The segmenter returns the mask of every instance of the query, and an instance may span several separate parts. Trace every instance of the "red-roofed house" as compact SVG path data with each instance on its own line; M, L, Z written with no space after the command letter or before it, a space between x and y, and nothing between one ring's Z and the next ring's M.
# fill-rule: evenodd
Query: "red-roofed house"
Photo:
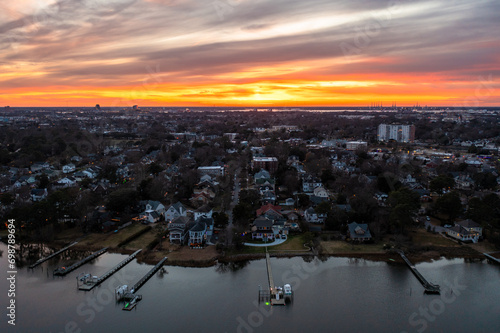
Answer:
M266 213L270 210L271 210L281 215L281 213L280 213L282 209L280 206L276 206L269 203L269 204L263 206L256 211L256 213L257 217L262 215Z

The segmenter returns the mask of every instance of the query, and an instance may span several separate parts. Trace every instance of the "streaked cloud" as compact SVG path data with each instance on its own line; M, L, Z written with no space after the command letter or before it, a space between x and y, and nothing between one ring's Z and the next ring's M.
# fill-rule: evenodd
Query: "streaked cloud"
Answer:
M482 80L487 80L490 94L483 100L486 106L500 103L499 82L500 26L497 22L500 2L492 0L387 1L219 0L213 1L173 0L24 0L0 5L0 91L0 101L6 105L77 105L114 103L152 105L294 105L330 105L334 104L369 105L372 101L403 104L424 103L438 105L464 100L474 95Z

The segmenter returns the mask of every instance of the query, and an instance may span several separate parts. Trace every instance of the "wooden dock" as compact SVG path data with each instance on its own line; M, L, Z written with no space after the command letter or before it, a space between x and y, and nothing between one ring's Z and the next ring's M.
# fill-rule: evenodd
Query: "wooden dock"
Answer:
M83 283L78 286L79 290L89 291L104 281L116 272L122 268L134 259L138 253L139 253L143 250L138 250L132 254L114 267L104 274L96 279L89 275L85 275L84 279L77 277L77 281Z
M167 257L165 257L157 263L147 274L132 287L131 292L134 293L138 291L162 266L167 259Z
M266 263L268 276L269 288L270 301L271 305L285 305L285 299L283 296L283 292L281 288L275 286L273 278L270 260L270 256L266 249Z
M56 275L63 276L74 270L79 267L91 260L96 258L107 251L107 247L95 252L87 257L72 265L68 267L60 267L53 271L53 275Z
M492 254L495 254L500 253L500 252L492 252L490 253L483 253L483 255L485 255L488 259L489 260L493 261L491 262L495 262L499 264L500 264L500 259L493 257Z
M397 251L408 266L412 272L422 284L425 290L425 293L432 294L440 294L440 286L431 283L426 280L409 260L405 255L403 251Z
M123 288L127 290L121 293L117 293L115 289L115 294L119 297L118 301L122 300L126 302L122 310L131 311L143 297L135 294L156 272L162 267L164 263L167 259L167 257L165 257L159 262L142 278L129 290L126 286L118 287L117 290Z
M54 253L46 257L40 259L33 264L28 267L31 269L32 269L37 266L46 261L64 252L70 248L71 247L77 244L79 242L73 242L73 243Z

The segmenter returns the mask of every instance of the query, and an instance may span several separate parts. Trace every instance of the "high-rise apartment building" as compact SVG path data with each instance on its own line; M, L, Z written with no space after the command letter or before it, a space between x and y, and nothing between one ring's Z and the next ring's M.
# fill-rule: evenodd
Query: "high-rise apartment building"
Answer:
M387 141L394 140L398 142L414 142L415 138L415 125L387 124L380 124L378 128L378 141Z

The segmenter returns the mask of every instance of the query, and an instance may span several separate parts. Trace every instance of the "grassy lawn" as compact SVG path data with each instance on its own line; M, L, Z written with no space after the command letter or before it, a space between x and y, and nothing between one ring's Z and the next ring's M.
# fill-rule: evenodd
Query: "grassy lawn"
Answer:
M460 246L451 240L444 237L438 234L433 234L426 231L422 229L418 229L414 232L411 232L410 235L412 239L413 244L419 246L438 246L447 247Z
M55 239L57 241L65 242L70 243L83 236L84 236L84 234L81 230L80 228L76 227L72 228L69 228L62 231L56 234Z
M308 246L307 248L303 246L304 242L302 236L303 235L292 235L294 236L289 236L287 240L283 243L279 245L275 246L269 248L269 251L309 251L309 250Z
M323 249L325 253L329 254L342 253L385 253L385 250L383 250L383 244L382 242L374 244L354 244L348 243L344 241L321 241L320 244Z
M156 238L156 233L154 229L151 229L151 230L143 234L137 238L133 240L127 244L124 245L124 248L133 250L144 249Z
M228 255L247 254L260 254L264 253L265 255L265 247L260 247L244 246L242 249L238 250L230 250L226 251L227 256Z
M98 233L93 233L89 234L79 241L78 246L100 247L117 247L120 242L121 242L133 234L147 227L147 226L139 224L133 224L117 232L112 232L104 234ZM64 231L58 235L57 240L68 242L73 241L82 235L81 231L80 233L77 228L69 229Z

